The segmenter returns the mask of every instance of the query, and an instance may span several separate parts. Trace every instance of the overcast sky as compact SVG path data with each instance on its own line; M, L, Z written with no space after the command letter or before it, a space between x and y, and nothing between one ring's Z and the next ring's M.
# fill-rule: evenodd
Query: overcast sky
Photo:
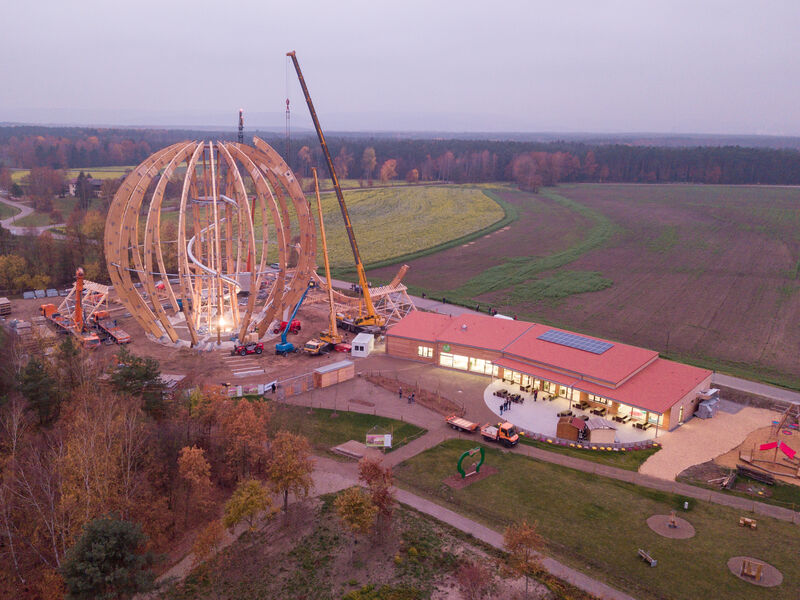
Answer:
M497 0L311 1L159 0L0 0L0 121L107 124L235 126L238 108L245 108L247 126L282 126L288 84L294 124L310 123L294 71L287 69L286 51L296 50L324 129L389 130L712 133L800 135L800 1L608 0Z

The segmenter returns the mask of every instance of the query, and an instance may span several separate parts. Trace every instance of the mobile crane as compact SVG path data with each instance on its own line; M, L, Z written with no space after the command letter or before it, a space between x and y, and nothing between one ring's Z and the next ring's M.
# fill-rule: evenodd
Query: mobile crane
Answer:
M315 338L308 341L303 348L303 352L313 355L317 355L323 353L331 347L341 343L343 340L341 335L338 331L336 320L336 315L331 281L329 261L320 195L316 168L312 168L317 203L319 224L323 249L329 305L329 330L321 332L319 338Z
M353 319L342 319L341 324L348 329L357 331L382 329L385 325L385 319L376 312L371 297L363 263L362 263L343 194L334 167L333 161L331 156L307 87L298 62L295 51L286 53L292 60L317 134L319 139L337 198L354 258L360 287L364 301L365 315L360 314Z
M291 328L285 326L281 334L281 341L276 346L276 354L286 356L288 353L296 351L296 346L287 340L287 335L290 329ZM293 310L288 320L288 324L292 322L305 298L309 290L315 287L315 283L311 280Z

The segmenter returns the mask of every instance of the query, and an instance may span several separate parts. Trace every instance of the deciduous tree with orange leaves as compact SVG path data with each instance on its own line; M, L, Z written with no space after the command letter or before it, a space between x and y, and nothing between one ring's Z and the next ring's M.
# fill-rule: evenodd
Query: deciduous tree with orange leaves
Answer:
M208 497L212 486L210 478L210 465L205 457L203 449L196 446L187 447L181 449L178 459L179 474L184 483L185 491L185 517L184 521L188 524L189 509L193 499L201 504Z
M274 490L283 495L284 503L284 513L288 508L288 496L290 492L298 496L307 496L313 486L312 473L314 465L309 442L304 436L285 431L279 431L270 445L270 457L267 470L268 478Z

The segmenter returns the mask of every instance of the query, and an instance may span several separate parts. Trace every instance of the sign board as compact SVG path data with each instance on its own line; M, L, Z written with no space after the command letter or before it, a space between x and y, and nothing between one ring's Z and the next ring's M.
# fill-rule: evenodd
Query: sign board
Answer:
M392 434L366 434L366 447L377 447L392 448Z
M451 348L449 344L443 344L442 349L445 352L450 352Z

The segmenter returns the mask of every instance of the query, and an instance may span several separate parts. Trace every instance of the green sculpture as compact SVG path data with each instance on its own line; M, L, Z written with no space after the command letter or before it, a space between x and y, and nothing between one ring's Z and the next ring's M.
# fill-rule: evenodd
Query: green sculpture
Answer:
M480 453L480 459L476 466L475 473L479 473L480 468L484 462L485 458L485 449L481 446L469 450L464 452L458 460L457 469L463 479L467 476L462 466L462 462L465 457L473 455L478 452Z

